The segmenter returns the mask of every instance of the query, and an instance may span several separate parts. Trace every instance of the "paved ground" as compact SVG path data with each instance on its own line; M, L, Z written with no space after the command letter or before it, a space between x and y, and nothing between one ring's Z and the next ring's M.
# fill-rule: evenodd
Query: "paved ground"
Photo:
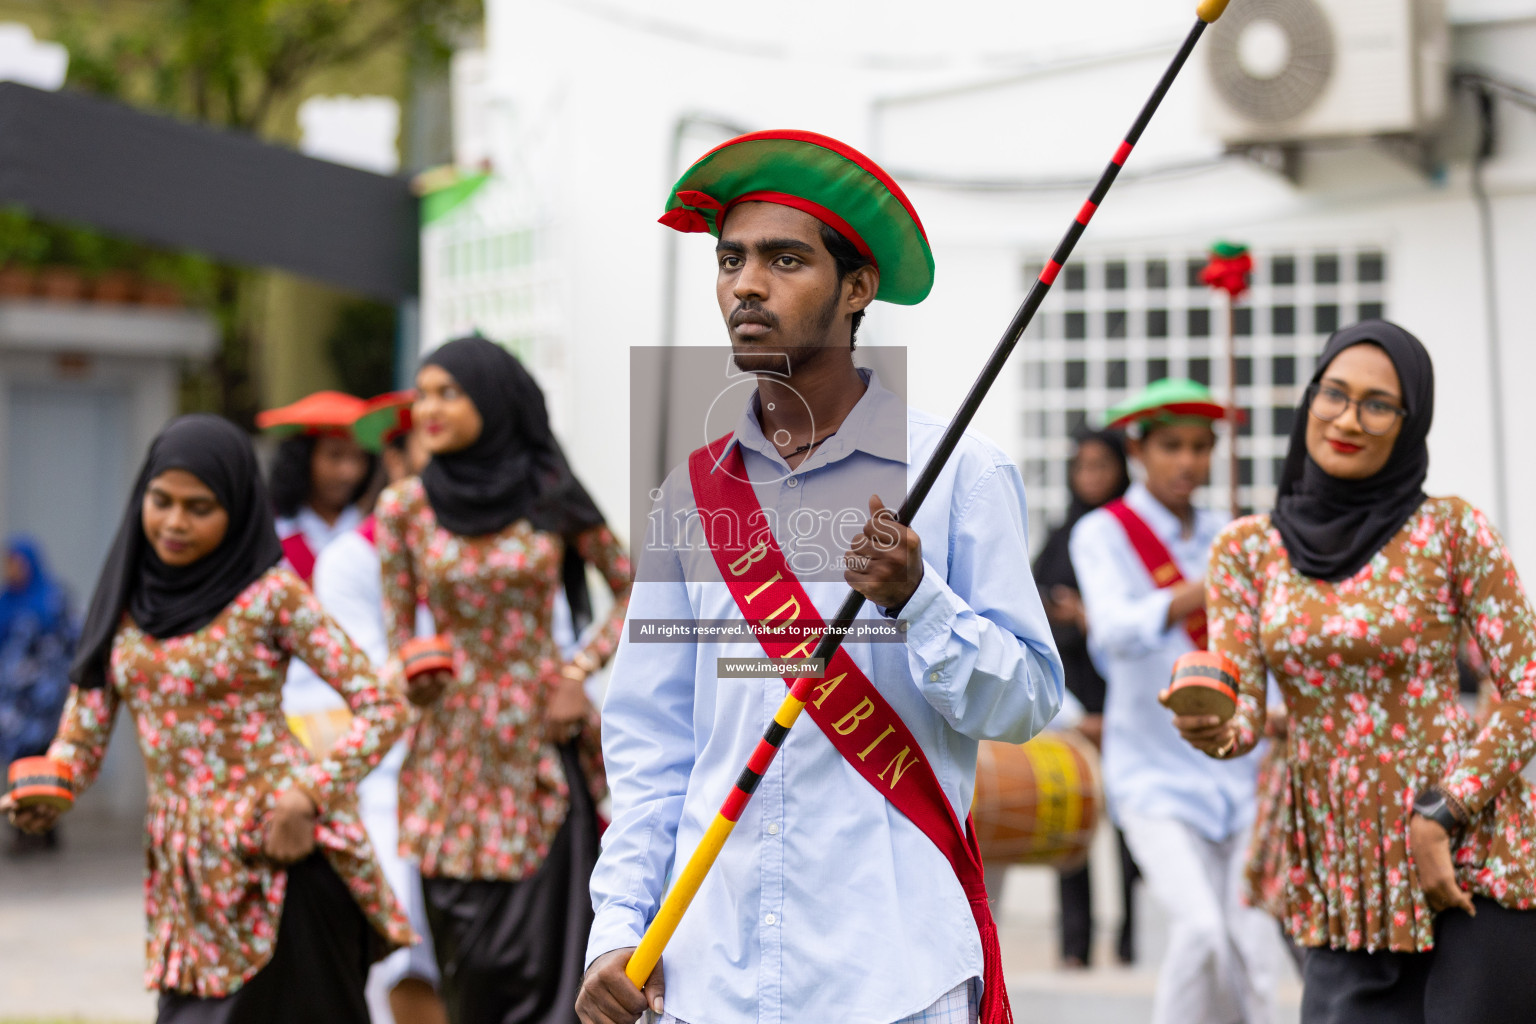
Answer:
M66 821L65 848L58 856L0 861L0 1024L16 1021L79 1021L94 1024L148 1024L154 1017L154 998L142 991L142 920L139 822L110 818L86 806ZM1097 966L1087 971L1066 973L1055 969L1055 875L1040 869L1011 869L1001 893L998 917L1011 997L1020 1023L1069 1020L1074 1024L1131 1024L1147 1020L1162 941L1162 921L1147 899L1142 900L1140 948L1143 961L1134 967ZM1114 964L1110 946L1115 914L1106 885L1100 887L1098 964ZM1287 967L1287 982L1281 993L1280 1024L1296 1021L1299 991ZM1095 863L1107 861L1109 849L1102 841Z

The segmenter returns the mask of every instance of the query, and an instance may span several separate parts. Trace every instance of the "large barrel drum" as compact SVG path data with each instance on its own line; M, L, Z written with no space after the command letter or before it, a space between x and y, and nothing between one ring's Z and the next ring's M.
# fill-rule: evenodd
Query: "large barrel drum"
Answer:
M1014 863L1046 865L1069 871L1085 863L1103 806L1097 754L1087 740L1072 732L1047 732L1022 745L983 741L978 750L976 787L972 807L973 824L983 860L991 864Z

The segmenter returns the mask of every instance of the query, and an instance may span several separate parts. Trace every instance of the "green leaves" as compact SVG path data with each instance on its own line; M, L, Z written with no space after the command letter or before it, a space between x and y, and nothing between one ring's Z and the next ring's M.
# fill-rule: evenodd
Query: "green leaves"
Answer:
M137 5L132 16L109 17L103 6L53 1L50 7L57 37L71 52L68 86L160 111L263 136L278 134L277 114L290 108L321 75L375 60L383 50L398 49L400 68L423 58L441 62L451 51L453 41L478 26L483 17L483 0L169 0L151 5ZM391 80L379 83L372 91L394 93L402 77L386 71Z

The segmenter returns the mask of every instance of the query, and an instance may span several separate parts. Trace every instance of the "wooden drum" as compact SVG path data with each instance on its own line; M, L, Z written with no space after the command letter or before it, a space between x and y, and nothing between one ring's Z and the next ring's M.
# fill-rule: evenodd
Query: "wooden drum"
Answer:
M976 787L972 808L973 824L982 856L985 862L1047 865L1063 870L1077 869L1086 861L1103 806L1098 757L1090 742L1073 732L1047 732L1022 745L985 741L979 744Z
M73 805L72 771L69 766L45 756L17 758L8 769L9 791L18 808L41 805L65 812Z

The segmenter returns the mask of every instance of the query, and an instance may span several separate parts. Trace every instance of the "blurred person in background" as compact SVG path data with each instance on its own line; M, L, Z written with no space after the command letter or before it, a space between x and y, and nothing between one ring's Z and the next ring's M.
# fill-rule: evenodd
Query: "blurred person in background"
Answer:
M331 542L357 528L367 512L361 505L372 490L376 468L375 456L364 450L353 434L354 423L367 410L364 400L338 392L323 390L285 407L265 411L258 416L257 425L270 432L290 435L280 442L269 470L269 490L277 517L276 528L289 564L306 583L311 580L316 559Z
M1168 945L1154 998L1152 1024L1268 1024L1272 1019L1278 955L1274 923L1264 911L1245 905L1241 898L1250 830L1254 820L1257 756L1226 764L1210 760L1184 743L1159 698L1180 655L1206 647L1204 567L1225 517L1194 506L1195 493L1208 483L1215 440L1214 422L1228 416L1206 388L1191 380L1164 379L1110 412L1110 424L1130 429L1130 453L1142 469L1142 478L1122 498L1084 516L1073 530L1069 548L1086 610L1090 648L1108 684L1104 707L1103 774L1110 814L1123 833L1150 891L1169 917Z
M439 973L426 919L418 865L399 853L398 802L399 771L409 745L403 738L358 786L359 808L377 859L420 941L377 962L370 973L367 994L373 1024L447 1024L447 1013L437 992ZM369 515L357 529L336 539L318 557L312 583L317 600L378 667L388 658L380 561L375 544L376 519ZM417 475L429 457L418 432L412 430L410 414L412 392L401 392L372 399L353 429L359 445L378 456L389 486ZM418 605L417 634L431 635L434 631L427 609Z
M0 592L0 779L12 760L44 754L53 737L69 691L68 668L74 653L76 632L62 584L49 574L38 543L29 536L14 536L6 545L4 567L4 588ZM57 847L57 830L40 837L17 831L9 850L18 854Z
M374 493L377 456L360 445L355 434L356 423L370 408L365 400L340 392L322 390L284 407L266 410L257 415L257 424L269 436L282 437L269 468L269 492L277 518L275 524L287 565L307 584L312 584L317 558L335 541L355 531L366 515L365 505ZM349 717L344 700L302 660L291 663L282 701L292 729L312 753L322 754L346 728Z
M573 1024L592 912L587 885L599 851L596 803L606 793L595 709L584 690L587 677L613 656L634 576L627 555L567 463L551 430L543 394L527 370L503 347L477 335L447 343L422 361L412 417L432 457L422 474L388 487L379 500L377 537L389 644L393 651L417 635L417 607L425 599L437 632L452 643L454 669L410 680L407 694L420 710L399 782L401 853L418 862L448 1016L456 1024ZM586 565L597 567L615 597L612 610L579 651L566 658L552 629L556 602L568 602L578 631L592 618Z
M1066 673L1066 687L1082 706L1084 715L1076 727L1097 746L1101 745L1105 686L1089 655L1084 609L1068 546L1073 528L1084 515L1123 495L1131 483L1123 435L1107 430L1080 434L1067 469L1071 501L1064 521L1050 533L1034 565L1034 575ZM1090 868L1086 862L1081 868L1060 875L1060 948L1063 967L1084 968L1091 962L1093 929ZM1116 830L1122 876L1121 895L1121 918L1116 954L1121 964L1134 962L1134 882L1139 875L1121 832Z
M382 757L405 724L407 705L378 682L367 660L285 565L251 442L234 424L213 415L189 415L170 422L150 447L96 587L71 673L74 688L48 756L69 769L76 795L96 780L119 706L131 713L150 788L145 826L146 986L159 992L157 1024L368 1024L364 987L369 963L412 937L372 853L357 814L355 784ZM307 661L346 698L354 717L346 735L324 756L312 757L288 730L280 705L281 685L291 658ZM60 812L45 806L16 807L9 794L0 803L15 824L34 833L49 830Z

